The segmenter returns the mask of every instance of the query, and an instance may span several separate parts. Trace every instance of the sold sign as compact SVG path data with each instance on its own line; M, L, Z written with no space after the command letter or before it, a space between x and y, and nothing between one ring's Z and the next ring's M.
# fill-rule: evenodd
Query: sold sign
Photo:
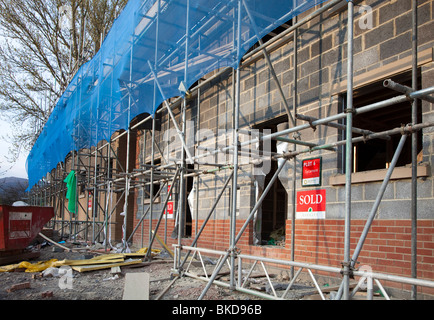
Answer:
M326 189L318 190L303 191L297 192L297 202L296 219L325 219L326 205Z
M174 215L174 203L173 201L169 201L167 204L167 207L165 213L167 217L167 219L173 219Z

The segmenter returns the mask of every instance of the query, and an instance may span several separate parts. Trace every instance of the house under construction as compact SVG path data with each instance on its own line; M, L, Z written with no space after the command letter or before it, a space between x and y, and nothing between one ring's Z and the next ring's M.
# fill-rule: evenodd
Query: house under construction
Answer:
M351 298L349 278L366 279L368 284L405 291L413 298L433 297L434 291L434 180L432 176L434 157L434 1L398 0L377 1L199 0L130 0L95 57L79 70L57 105L29 155L28 166L32 205L54 206L56 215L49 226L70 238L103 243L108 247L120 242L124 251L132 245L173 250L175 271L188 277L187 257L211 256L219 258L213 274L208 276L200 300L213 283L269 298L285 298L291 286L281 295L260 293L244 287L242 269L279 267L289 270L292 284L303 270L315 281L316 275L339 279L341 284L336 299ZM227 262L231 267L230 281L226 284L216 280L217 273Z

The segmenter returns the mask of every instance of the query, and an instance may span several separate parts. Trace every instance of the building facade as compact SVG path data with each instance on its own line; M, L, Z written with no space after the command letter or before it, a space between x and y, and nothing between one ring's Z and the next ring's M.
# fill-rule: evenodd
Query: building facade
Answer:
M85 150L73 151L33 189L33 204L54 206L56 212L53 227L72 238L104 243L108 249L117 242L125 250L127 246L160 248L194 244L200 248L225 251L232 247L235 234L237 252L248 255L341 268L349 230L350 255L356 255L356 267L367 266L377 272L412 278L415 266L419 279L434 280L434 182L432 177L434 156L434 108L432 94L414 100L412 94L434 86L434 0L418 1L415 24L411 0L354 1L353 37L349 36L347 1L328 3L312 8L272 31L246 53L238 70L228 68L216 70L202 78L190 88L180 88L180 96L165 101L154 115L140 114L131 121L128 128ZM70 212L64 180L72 169L76 172L77 185L76 212ZM108 117L127 119L127 93L119 103L110 95L114 108ZM349 158L346 146L348 119L351 119L352 141ZM410 290L410 286L387 281L390 288ZM420 286L417 292L433 295L434 290ZM111 124L103 115L102 131ZM337 276L326 272L316 272L323 276ZM417 185L416 194L412 190L415 181ZM349 56L352 68L348 69ZM417 255L414 248L417 239Z
M340 119L333 126L317 125L281 137L303 141L306 145L294 144L285 139L269 140L244 146L240 154L237 193L237 233L245 222L274 173L283 165L276 181L236 246L242 253L339 267L343 259L345 212L345 145L307 152L314 145L332 144L345 139L345 119ZM240 141L247 141L263 134L273 133L345 112L347 87L347 9L326 11L298 28L295 42L293 32L280 37L276 36L296 21L288 21L286 27L268 36L279 38L266 48L279 85L275 81L262 51L247 54L241 66L239 115ZM200 81L187 99L185 114L186 138L193 156L203 155L197 163L187 165L184 199L180 198L180 182L175 183L169 209L163 208L168 188L165 184L159 198L153 203L152 216L148 213L142 218L150 204L149 187L135 189L134 226L143 221L143 228L133 234L133 243L147 245L150 230L157 226L160 212L165 212L157 233L170 246L178 243L178 222L182 225L182 244L190 245L222 191L222 195L198 240L197 246L224 251L230 246L230 233L232 182L223 191L223 186L230 177L233 151L212 152L232 145L234 123L235 73L231 70L219 70ZM360 1L355 8L354 41L354 107L358 109L402 94L383 85L387 79L412 87L412 18L411 1ZM351 207L351 251L356 247L402 135L386 135L376 139L363 138L374 132L381 132L412 123L411 100L377 110L354 115L353 127L366 130L355 132L353 137L363 137L353 147ZM370 265L375 271L406 276L411 276L411 139L407 138L357 261L362 265ZM427 127L418 132L417 143L417 262L418 278L434 279L434 201L432 171L433 151L433 127ZM152 144L152 130L140 131L136 144L136 165L169 165L180 161L182 148L168 113L162 108L157 117L160 127L155 133L156 145ZM418 1L417 83L419 90L434 85L433 44L433 1ZM421 99L417 106L418 123L431 122L434 116L433 104ZM183 103L178 101L172 108L178 122L182 125ZM299 150L297 156L286 161L269 156ZM164 184L154 182L154 195ZM316 8L298 17L299 21L313 12ZM289 105L291 116L285 111ZM200 171L201 175L187 174ZM424 288L423 293L434 293Z

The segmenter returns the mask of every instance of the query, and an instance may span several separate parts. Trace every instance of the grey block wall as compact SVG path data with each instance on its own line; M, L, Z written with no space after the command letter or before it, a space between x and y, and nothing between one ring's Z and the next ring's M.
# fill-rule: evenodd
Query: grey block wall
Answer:
M298 76L297 113L319 118L339 113L339 94L344 94L346 89L347 42L347 14L344 10L333 14L325 13L300 28L298 42L299 46L297 66L294 62L293 41L290 40L271 53L270 57L287 100L293 111L293 74L296 67ZM360 86L392 76L394 71L390 66L397 65L411 54L411 0L385 1L366 0L358 4L372 6L372 28L364 29L359 21L366 18L359 13L357 5L355 10L354 75L359 80L355 84ZM240 126L247 129L285 114L284 105L263 58L245 61L241 71ZM198 100L196 96L188 102L187 119L194 122L194 132L206 128L215 133L220 129L231 130L233 121L233 100L232 75L228 73L200 90L200 124L197 117ZM323 159L322 188L327 190L327 208L326 219L344 219L344 185L330 185L330 178L340 174L338 155L330 151L319 151L312 154L305 154L297 157L297 190L309 190L301 187L301 160L319 155ZM378 219L406 219L410 217L409 179L392 180L385 193L384 199L378 211ZM352 185L352 219L365 219L370 211L381 182L376 181ZM223 171L213 175L200 176L199 203L199 218L204 219L230 171ZM419 53L434 48L433 1L419 1ZM242 165L239 181L240 193L239 219L247 217L255 202L255 178L251 165ZM434 205L433 180L431 176L418 179L419 219L434 219ZM321 144L339 141L338 130L330 127L320 126L315 129L302 130L302 140ZM423 129L423 162L433 170L434 152L434 128ZM279 177L288 192L288 220L294 208L291 202L293 169L291 159ZM434 65L432 59L420 65L422 84L424 88L434 85ZM227 189L212 219L227 219L229 215L230 193ZM165 131L173 127L166 112L162 113L162 131L157 134L157 142L163 151L167 144L162 138ZM434 105L423 101L423 121L434 121ZM213 160L224 164L231 156L218 159L216 155ZM150 144L148 140L146 154L149 162ZM395 72L410 70L411 66L403 67ZM385 69L388 73L376 75L376 71ZM180 108L175 108L174 112L179 120ZM211 167L200 165L197 169L204 170ZM205 142L202 146L213 147Z

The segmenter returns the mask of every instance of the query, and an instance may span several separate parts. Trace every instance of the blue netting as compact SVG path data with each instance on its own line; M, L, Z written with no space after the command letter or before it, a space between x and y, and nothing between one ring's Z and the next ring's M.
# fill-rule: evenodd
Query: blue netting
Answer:
M236 68L242 56L262 37L299 14L326 0L241 0L241 36L240 51L237 51L238 9L240 0L190 0L187 7L188 0L130 0L110 31L99 51L92 60L81 67L58 102L29 155L27 161L27 168L29 179L29 189L33 186L62 161L70 151L96 146L98 142L104 140L108 141L114 132L128 128L130 121L139 114L147 113L153 115L159 105L166 99L180 95L179 87L182 80L189 87L202 77L212 71L224 67Z

